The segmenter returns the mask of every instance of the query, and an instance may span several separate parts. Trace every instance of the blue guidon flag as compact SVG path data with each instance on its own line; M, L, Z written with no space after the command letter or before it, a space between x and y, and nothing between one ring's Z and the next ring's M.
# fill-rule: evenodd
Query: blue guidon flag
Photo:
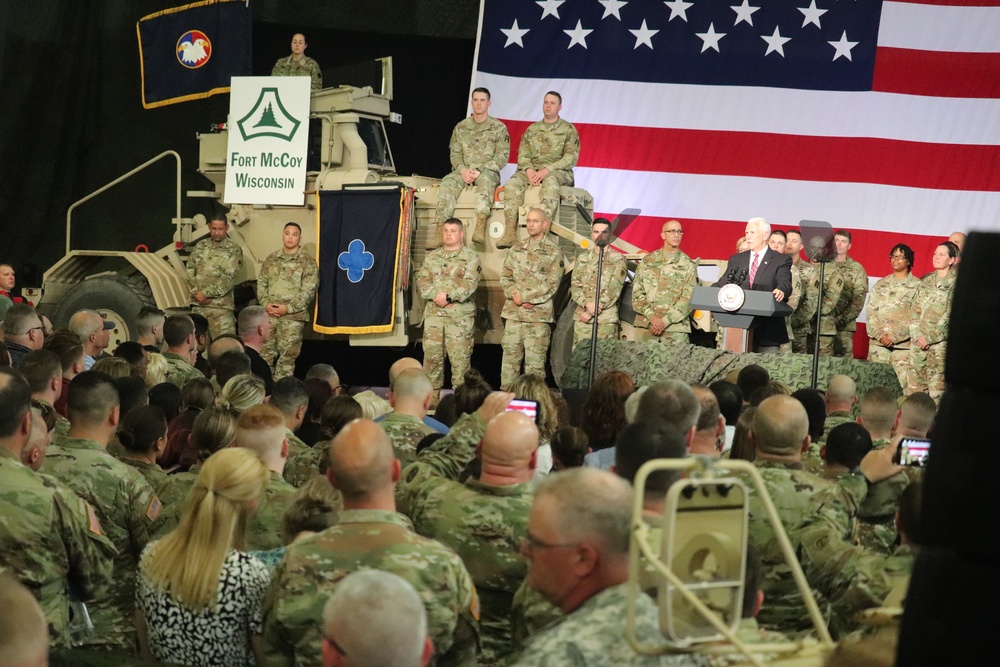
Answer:
M318 232L319 283L313 328L318 332L329 334L389 333L393 330L397 296L401 284L399 267L403 249L410 197L407 188L369 189L319 192L317 212Z
M148 109L229 92L231 77L251 74L251 56L252 26L250 9L245 3L234 0L207 0L148 14L136 23L139 42L143 106Z

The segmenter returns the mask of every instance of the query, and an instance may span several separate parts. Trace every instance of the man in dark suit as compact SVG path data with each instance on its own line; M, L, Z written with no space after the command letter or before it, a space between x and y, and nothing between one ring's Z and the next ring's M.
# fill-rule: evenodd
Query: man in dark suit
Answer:
M772 292L777 302L785 302L791 294L791 257L777 253L770 249L767 244L771 232L769 223L761 217L750 218L746 226L745 237L751 249L733 255L729 261L729 272L715 283L718 288L726 284L728 275L744 276L739 283L744 289ZM754 351L778 353L778 345L789 342L783 317L764 318L754 329Z

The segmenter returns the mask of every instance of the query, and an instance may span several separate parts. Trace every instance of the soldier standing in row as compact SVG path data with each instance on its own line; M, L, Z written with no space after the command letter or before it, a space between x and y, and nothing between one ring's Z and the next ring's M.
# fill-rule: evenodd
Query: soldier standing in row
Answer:
M843 277L843 290L838 307L833 316L836 324L836 334L835 349L831 352L835 356L853 358L853 339L856 328L856 321L864 306L868 291L868 280L866 272L860 263L848 256L852 238L848 230L839 230L834 237L837 254L835 261L828 267Z
M801 251L803 247L801 232L797 229L787 231L784 252L792 257L794 274L797 270L801 292L795 311L787 318L791 331L789 335L793 353L812 353L812 349L807 345L812 329L817 307L819 286L818 279L818 270L816 266L802 260Z
M505 185L504 205L505 219L504 235L497 244L497 248L509 248L516 240L519 208L523 203L525 190L530 186L540 186L540 205L549 220L555 215L559 202L561 185L571 186L574 182L572 169L577 163L580 151L579 135L575 127L558 116L562 106L562 97L558 92L550 91L543 97L543 120L530 125L523 134L518 148L518 169Z
M500 170L509 160L510 140L507 128L502 122L488 115L488 110L491 105L491 97L488 89L480 87L474 89L471 100L472 115L458 123L454 128L449 145L450 158L453 171L444 177L439 188L437 208L438 223L435 237L429 247L436 248L441 245L442 239L443 222L453 216L457 199L465 187L474 187L476 196L476 224L473 236L473 243L485 243L486 226L492 207L494 193L500 183Z
M524 360L524 373L545 377L545 361L551 337L551 324L554 320L554 296L564 273L564 258L557 244L548 237L550 222L541 208L533 208L528 212L526 223L529 238L516 242L507 253L501 275L501 286L506 298L501 314L504 321L504 332L502 342L503 356L501 368L501 386L506 387L520 375L521 361Z
M271 322L271 334L261 356L275 369L274 381L294 375L295 362L301 350L303 329L309 318L308 308L314 297L318 283L318 271L316 262L301 246L301 227L296 223L290 222L285 225L283 232L283 247L266 258L258 275L257 290L258 302L264 306Z
M271 76L309 76L311 80L311 89L315 91L322 88L322 72L317 61L304 55L307 45L305 36L297 32L293 37L291 43L291 55L280 59L276 62L271 72Z
M912 319L912 304L922 281L911 274L914 257L913 249L901 243L893 247L889 255L893 273L879 280L872 289L867 309L867 332L870 338L868 361L891 364L903 389L907 388L911 342L909 327Z
M683 233L682 224L676 220L668 220L662 227L661 236L663 240L663 247L645 256L637 268L633 282L633 307L636 313L635 328L635 340L671 341L689 343L690 326L689 322L690 300L697 282L697 271L695 263L679 248Z
M599 303L595 303L596 284L599 253L598 240L610 235L610 220L598 218L592 222L592 247L577 256L572 275L571 296L576 305L573 344L574 349L582 340L590 340L594 316L598 317L598 339L616 339L618 334L618 304L624 284L626 273L626 263L623 255L609 248L605 249L602 270Z
M481 271L478 254L464 245L464 228L462 222L454 217L443 223L444 246L428 254L416 277L417 290L421 298L425 299L423 344L424 350L424 368L437 395L443 385L445 354L451 360L453 385L459 383L469 367L473 344L475 306L474 297Z
M192 312L204 316L208 321L212 340L224 334L236 334L233 288L235 280L243 261L243 252L240 246L228 238L228 224L224 214L215 214L209 223L209 237L196 244L187 262L188 285L192 302Z
M939 403L945 388L944 372L949 320L956 278L954 267L958 263L960 252L957 245L949 240L936 247L932 260L934 270L923 278L913 302L913 313L910 326L911 346L910 357L911 363L907 393L926 392Z

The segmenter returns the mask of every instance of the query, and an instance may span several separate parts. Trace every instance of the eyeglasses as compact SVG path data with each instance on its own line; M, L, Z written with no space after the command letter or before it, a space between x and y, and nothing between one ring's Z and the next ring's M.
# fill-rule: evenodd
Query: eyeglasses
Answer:
M890 259L906 259L906 256L902 254L892 254L890 255Z
M573 548L579 545L579 542L563 543L550 543L542 540L533 535L528 531L522 541L522 548L527 551L532 551L536 549L546 549Z
M666 230L662 233L669 234L682 235L684 234L684 230L676 230L670 229L672 230Z

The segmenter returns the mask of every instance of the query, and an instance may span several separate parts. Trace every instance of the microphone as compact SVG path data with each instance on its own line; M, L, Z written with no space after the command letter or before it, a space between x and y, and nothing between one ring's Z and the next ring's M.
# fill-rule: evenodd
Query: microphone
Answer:
M726 284L732 284L734 281L737 269L734 267L729 270L726 276Z
M741 270L741 271L736 281L736 283L742 285L748 274L747 270Z

